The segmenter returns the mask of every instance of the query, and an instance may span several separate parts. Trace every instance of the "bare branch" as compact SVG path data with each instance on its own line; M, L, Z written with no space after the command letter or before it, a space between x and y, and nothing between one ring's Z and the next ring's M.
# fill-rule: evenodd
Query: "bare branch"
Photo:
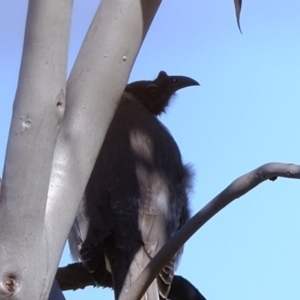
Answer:
M49 238L49 249L53 263L49 267L51 271L56 271L58 260L74 219L82 196L102 143L120 97L127 82L133 64L145 35L160 3L160 0L151 1L121 0L102 0L86 36L77 59L68 80L67 87L66 112L59 133L54 155L48 195L46 214L46 222Z
M83 289L87 286L96 286L93 278L84 266L80 263L75 263L67 265L66 267L61 267L57 270L56 279L59 285L63 291L70 290ZM105 275L101 282L100 286L104 288L113 288L112 278L111 274L105 269Z
M56 272L49 273L48 269L49 261L47 238L45 234L44 218L46 206L46 200L51 170L52 160L58 132L59 125L63 117L66 86L67 59L72 8L72 0L51 1L45 0L29 0L22 59L18 85L13 107L13 111L5 160L0 206L0 235L1 239L0 256L0 297L12 299L47 299Z
M0 208L0 234L1 238L0 257L0 294L5 297L39 300L47 299L65 241L76 213L80 199L118 101L127 81L134 61L146 33L161 1L111 0L102 0L87 35L66 87L66 75L72 0L51 1L43 0L30 0L27 19L24 47L19 82L15 100L3 178Z
M65 267L59 268L56 275L56 279L59 285L62 290L78 289L78 288L82 289L88 286L95 286L94 281L90 273L85 269L81 263L73 263L75 264L70 264ZM175 275L172 283L168 299L173 300L205 300L202 294L191 283L181 276ZM112 288L112 278L110 273L106 269L106 273L102 281L100 286L104 288Z
M182 246L189 238L211 218L226 206L234 200L245 194L252 189L264 181L268 179L274 180L276 177L280 177L300 179L300 165L277 163L268 163L240 177L234 181L224 190L212 200L184 225L181 230L177 232L174 236L159 252L151 261L146 268L145 268L126 295L126 300L139 300L143 295L151 283L164 265Z

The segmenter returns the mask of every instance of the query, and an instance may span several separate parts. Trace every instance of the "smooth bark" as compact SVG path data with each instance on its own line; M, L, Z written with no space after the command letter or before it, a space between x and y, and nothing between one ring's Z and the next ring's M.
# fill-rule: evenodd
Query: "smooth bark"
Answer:
M47 234L49 238L50 266L50 273L55 274L61 253L75 216L77 209L107 130L121 95L126 84L135 59L148 29L161 1L111 0L102 0L89 29L67 83L66 112L59 133L53 160L53 165L50 182L46 212L46 220Z
M66 72L72 0L59 1L31 0L29 4L21 69L18 87L14 104L13 114L6 156L0 206L0 235L1 239L0 260L0 297L9 297L13 299L47 299L63 248L64 244L77 210L78 205L107 129L123 90L127 82L132 66L146 33L161 1L111 0L103 0L100 4L65 88Z
M44 219L47 194L53 157L59 125L64 114L66 83L67 60L72 4L71 0L52 1L42 0L29 0L23 51L19 80L13 107L13 112L6 154L2 186L0 209L0 237L1 241L0 254L0 298L11 297L8 299L47 299L53 279L49 279L48 269L49 263L49 240L45 232Z

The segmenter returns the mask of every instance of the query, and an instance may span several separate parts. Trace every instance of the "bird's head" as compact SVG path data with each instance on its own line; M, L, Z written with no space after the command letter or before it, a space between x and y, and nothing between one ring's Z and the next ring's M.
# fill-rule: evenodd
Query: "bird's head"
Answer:
M188 77L182 76L168 76L166 72L161 71L156 79L152 81L138 81L130 83L126 86L125 91L131 93L137 100L143 104L148 111L156 115L163 113L168 105L171 97L177 90L190 86L199 85L199 83L193 79Z

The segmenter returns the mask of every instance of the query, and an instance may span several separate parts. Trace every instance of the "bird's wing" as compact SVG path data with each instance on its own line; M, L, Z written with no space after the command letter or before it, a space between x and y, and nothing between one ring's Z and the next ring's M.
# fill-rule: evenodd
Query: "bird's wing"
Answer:
M107 226L103 225L105 221L99 211L95 209L93 214L87 211L87 199L91 196L87 193L85 193L81 200L76 216L68 237L69 246L72 258L76 261L82 261L84 265L91 274L96 284L101 284L101 283L106 275L106 265L103 247L101 240L107 233L107 228L110 224L110 222L106 222ZM91 224L89 216L93 217L93 221ZM99 225L100 229L98 231L95 223ZM95 196L99 196L96 193Z
M148 169L143 163L136 163L136 171L140 192L138 220L139 228L143 242L143 246L138 250L133 259L123 285L123 289L129 289L132 284L154 256L155 256L165 243L167 238L166 227L166 218L168 220L170 195L167 180L164 175L164 174L154 169ZM160 273L150 286L142 299L148 300L165 299L169 292L170 287L174 274L174 261L171 261Z

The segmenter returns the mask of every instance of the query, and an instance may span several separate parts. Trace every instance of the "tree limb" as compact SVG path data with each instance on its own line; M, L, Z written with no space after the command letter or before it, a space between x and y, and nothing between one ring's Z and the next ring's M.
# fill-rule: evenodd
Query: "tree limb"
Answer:
M13 114L6 156L0 206L0 235L1 239L0 256L0 295L14 299L46 300L48 297L63 247L76 213L78 205L120 96L126 84L134 61L144 38L161 0L147 1L125 0L102 0L90 27L66 86L66 75L72 0L51 1L43 0L29 0L23 55L17 92L14 104Z
M277 163L268 163L240 177L234 181L224 190L206 205L181 228L174 236L171 240L167 242L164 246L143 271L125 296L124 293L122 299L131 300L139 300L143 295L151 283L164 265L167 260L171 258L196 231L200 228L211 218L226 206L234 200L245 194L252 189L264 181L268 179L274 180L276 177L280 177L300 179L300 165Z
M54 154L48 194L48 198L45 218L47 231L49 238L49 250L51 254L50 273L56 272L59 259L64 245L77 211L79 204L105 135L121 95L126 84L132 67L145 35L158 8L161 0L146 1L128 0L102 0L99 6L83 43L67 83L66 110L60 129Z
M75 264L70 264L65 267L59 268L56 275L56 279L59 285L62 290L74 290L79 288L82 289L88 286L95 286L94 281L90 273L85 269L81 263L73 263ZM184 278L180 276L175 275L172 283L171 288L168 299L173 300L205 300L202 294L188 281ZM101 287L106 288L112 288L112 278L110 273L107 271L101 283Z
M6 153L0 200L0 298L41 300L47 299L53 281L54 271L52 277L48 270L49 261L48 242L45 232L44 220L47 195L53 157L59 125L63 117L66 88L67 58L72 9L72 0L51 1L45 0L29 0L22 57L18 84L13 107L13 111Z

